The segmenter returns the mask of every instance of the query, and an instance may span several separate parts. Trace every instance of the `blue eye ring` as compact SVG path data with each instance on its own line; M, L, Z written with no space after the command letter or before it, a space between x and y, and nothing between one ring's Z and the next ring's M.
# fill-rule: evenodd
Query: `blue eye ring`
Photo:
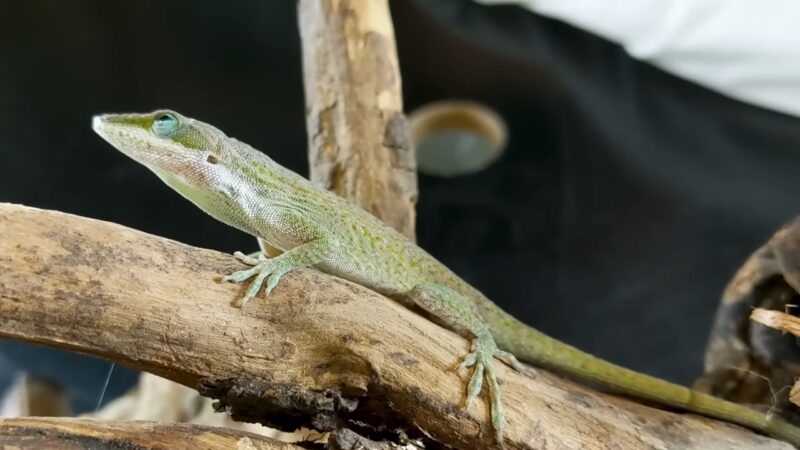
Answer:
M166 137L174 133L178 127L178 120L175 115L168 113L162 113L153 122L151 128L153 133L157 136L162 137Z

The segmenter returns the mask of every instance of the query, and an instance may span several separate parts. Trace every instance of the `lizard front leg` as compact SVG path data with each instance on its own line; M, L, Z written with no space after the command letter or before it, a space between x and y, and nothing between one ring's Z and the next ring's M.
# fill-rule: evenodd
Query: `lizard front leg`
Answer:
M241 252L237 252L233 255L242 262L253 267L249 269L238 271L224 277L222 281L242 282L255 276L242 299L242 306L256 296L266 279L265 293L269 294L277 285L283 275L297 268L313 266L331 255L334 246L331 238L323 231L311 225L303 225L294 232L305 242L273 258L269 258L262 252L257 253L256 257L246 255Z
M468 383L465 407L467 408L480 392L485 378L489 385L492 425L495 430L498 442L502 441L502 432L505 422L500 390L493 363L493 358L497 357L519 371L525 371L524 367L513 355L498 348L491 333L481 317L466 297L447 287L436 284L416 285L407 296L416 304L437 318L450 328L465 337L472 339L471 351L459 366L460 371L474 366L472 375Z

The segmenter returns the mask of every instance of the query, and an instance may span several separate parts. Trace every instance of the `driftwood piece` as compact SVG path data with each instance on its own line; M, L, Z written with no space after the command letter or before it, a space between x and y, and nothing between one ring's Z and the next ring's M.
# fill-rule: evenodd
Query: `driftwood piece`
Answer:
M299 0L298 5L298 18L303 50L303 64L311 179L359 205L410 238L414 239L415 205L417 194L414 152L407 122L403 114L399 68L392 25L387 0Z
M800 424L800 409L790 403L787 388L792 385L800 372L800 349L794 337L750 320L751 312L756 308L782 311L797 312L790 306L800 304L800 218L796 219L780 229L745 261L725 289L717 311L705 357L705 374L694 384L697 389L740 403L760 406L762 410L779 414L791 422Z
M43 418L15 418L13 419L0 419L0 448L11 450L26 449L81 450L151 449L156 450L303 450L300 446L281 442L254 434L222 428L182 424L169 424L140 421L98 421L87 419Z
M780 311L776 311L759 308L755 308L750 315L750 319L756 322L774 329L790 333L796 337L800 337L800 317L794 316Z
M370 436L393 436L398 429L411 439L424 438L429 448L437 443L460 449L496 447L482 400L464 411L464 378L453 370L470 346L467 341L369 290L310 269L288 273L268 299L260 298L241 309L236 305L245 286L219 282L220 275L241 268L232 256L192 247L113 224L60 213L0 203L0 336L88 353L164 376L220 400L235 418L285 429L303 426L323 431L349 427ZM627 448L744 449L788 449L792 447L740 428L696 416L665 412L597 393L541 371L534 380L499 364L508 421L504 448L615 449Z
M789 333L796 337L800 337L800 318L780 311L776 311L759 308L755 308L749 317L753 321L774 329ZM796 381L788 393L788 400L795 405L800 406L800 381Z

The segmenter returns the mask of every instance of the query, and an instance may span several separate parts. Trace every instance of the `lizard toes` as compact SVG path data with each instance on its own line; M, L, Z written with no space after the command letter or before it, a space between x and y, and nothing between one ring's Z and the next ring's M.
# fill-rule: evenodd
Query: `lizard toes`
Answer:
M477 360L477 352L472 352L467 355L464 358L460 365L459 365L457 370L460 372L464 372L469 368L475 365Z
M257 267L252 267L254 268L234 272L222 278L222 281L229 282L241 282L246 280L256 275L259 271Z
M282 277L286 272L284 271L276 270L270 274L267 280L267 284L265 290L268 296L272 292L274 288L275 288Z
M259 255L258 263L251 268L235 272L222 278L223 281L242 282L255 276L253 280L249 285L242 299L241 304L243 306L257 295L266 279L276 272L273 262ZM268 286L269 287L271 283L271 277Z
M484 374L484 366L480 362L476 364L469 382L468 384L466 400L465 401L465 408L468 409L471 404L474 400L479 394L482 389Z
M245 264L252 266L258 265L263 262L267 259L265 255L261 252L256 252L250 255L247 255L239 251L235 251L233 255L236 259Z
M498 350L495 354L495 358L496 357L504 362L519 372L531 376L535 376L536 372L533 368L530 368L524 365L512 354L508 352L502 350Z

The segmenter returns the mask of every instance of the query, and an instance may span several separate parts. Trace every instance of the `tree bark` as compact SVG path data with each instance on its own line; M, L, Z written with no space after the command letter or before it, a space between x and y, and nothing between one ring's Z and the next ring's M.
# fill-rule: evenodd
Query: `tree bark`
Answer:
M242 267L231 256L174 242L110 223L16 205L0 204L0 336L91 354L169 378L217 399L235 418L290 430L301 426L324 431L350 427L364 434L397 436L398 431L427 442L460 449L497 448L484 401L477 401L468 411L463 409L465 377L454 370L469 347L468 341L363 287L311 270L298 270L286 275L269 298L260 297L241 310L236 303L247 286L219 282L221 276ZM539 370L534 379L498 364L508 419L504 448L627 449L788 449L792 447L731 425L687 414L670 413L598 393Z
M413 240L417 191L414 151L407 123L402 111L401 83L393 29L387 0L299 0L298 17L303 49L303 64L311 179L359 205Z
M235 449L258 450L303 450L301 446L281 442L254 434L222 428L173 423L169 424L140 421L98 421L86 419L46 418L31 418L0 419L0 448L11 450L25 449L76 450L132 449L207 450L226 450Z

